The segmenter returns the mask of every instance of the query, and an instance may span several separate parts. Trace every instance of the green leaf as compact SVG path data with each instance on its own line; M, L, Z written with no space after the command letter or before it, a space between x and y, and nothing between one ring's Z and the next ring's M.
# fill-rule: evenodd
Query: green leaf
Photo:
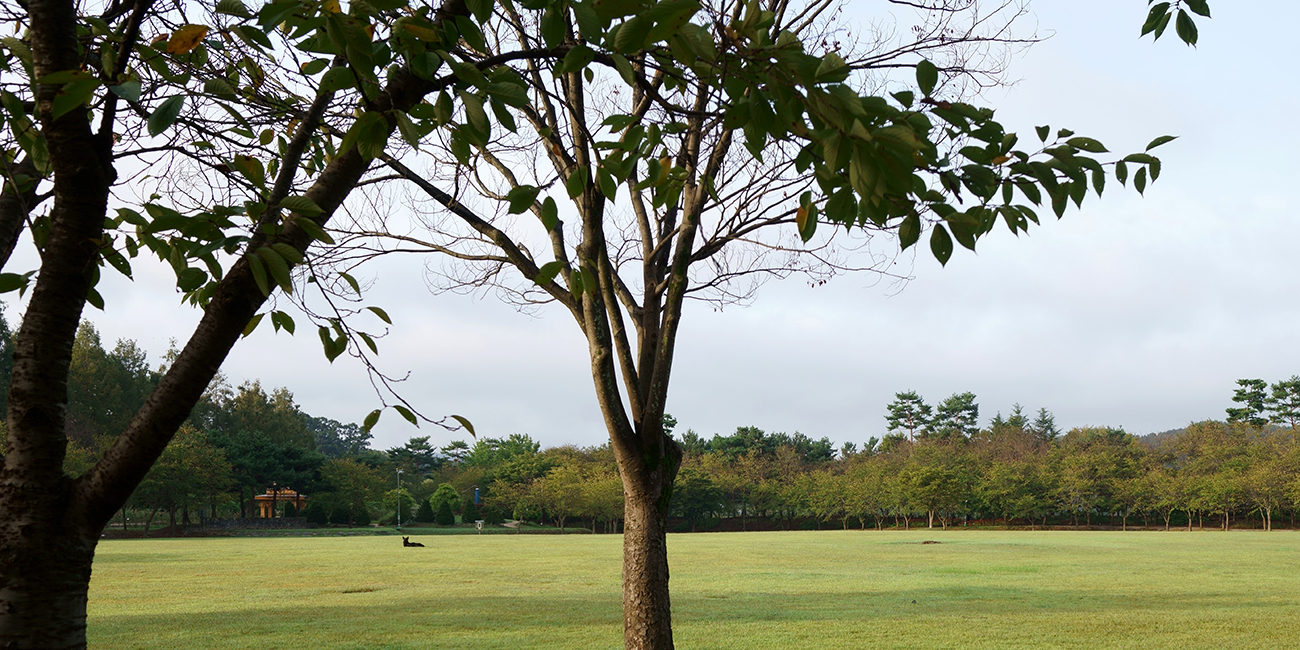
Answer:
M370 432L379 420L381 413L381 409L377 409L369 413L364 420L362 429L366 432Z
M169 98L160 103L147 120L147 131L152 136L158 136L173 124L179 115L184 103L184 95L178 95Z
M387 142L388 130L388 125L387 121L382 113L367 111L358 117L345 136L339 151L346 151L351 145L355 145L360 155L367 160L375 158L382 153Z
M552 197L548 196L543 202L540 218L547 232L553 231L558 224L558 208L556 202Z
M1155 148L1177 139L1178 136L1163 135L1154 139L1146 146L1145 151L1149 151Z
M141 94L141 83L139 79L129 79L118 85L109 86L109 90L121 98L133 103L138 102Z
M1170 2L1162 2L1152 6L1144 23L1140 35L1144 36L1158 29L1162 21L1167 20L1167 16L1170 6Z
M257 314L252 317L246 325L242 333L242 337L248 337L255 330L262 320L265 314Z
M1176 32L1180 38L1182 40L1189 45L1195 46L1198 39L1198 31L1193 20L1185 10L1179 9L1175 25L1176 27Z
M388 315L382 308L375 306L370 306L365 308L373 313L383 321L387 324L391 325L392 321Z
M320 82L319 90L322 92L333 92L354 87L356 83L356 78L351 69L345 66L341 66L332 68L323 75Z
M1133 180L1135 189L1141 194L1144 193L1147 180L1147 171L1146 167L1141 167L1135 172Z
M281 311L272 312L273 321L286 330L290 335L294 334L296 328L296 324L290 315Z
M1046 141L1050 134L1050 126L1041 126L1035 127L1035 131L1042 142L1046 142Z
M941 224L936 224L933 229L930 244L932 252L936 259L943 265L949 260L953 251L953 242L946 228Z
M333 238L318 224L310 218L303 216L298 218L294 218L289 222L300 228L315 240L328 244L335 244Z
M1107 149L1097 140L1090 138L1078 136L1080 137L1073 137L1067 140L1067 144L1083 151L1091 153L1106 153Z
M104 311L104 301L101 295L95 288L90 288L88 291L86 301L91 305L100 311Z
M321 72L329 65L329 61L326 59L314 59L303 64L300 69L302 73L309 76L313 76Z
M415 415L407 408L401 405L394 405L393 408L405 419L412 424L418 427L419 425Z
M264 296L269 296L270 290L266 270L264 264L255 252L251 252L246 256L249 262L250 270L256 285Z
M348 283L351 288L359 297L362 293L359 284L355 278L346 272L339 272L339 276L343 278Z
M928 60L923 59L916 65L916 77L919 88L925 96L930 96L937 83L938 73L937 68Z
M304 259L303 254L290 244L283 242L275 242L269 246L276 251L290 264L301 264Z
M1123 185L1126 183L1128 176L1128 171L1126 163L1122 160L1116 162L1115 174L1118 181Z
M451 415L451 417L457 421L471 436L476 438L476 434L472 423L467 419L459 415Z
M540 285L544 285L553 281L563 267L562 261L553 261L545 264L540 268L538 273L534 279L535 284Z
M0 273L0 293L6 293L25 288L28 282L27 276L11 273Z
M905 250L914 244L918 241L921 229L920 217L917 213L913 213L906 216L898 229L898 234L901 248Z
M561 44L565 38L566 24L564 11L558 7L549 7L543 13L540 22L540 31L546 47L553 48Z
M378 354L377 345L371 336L364 332L357 331L357 334L372 352L373 353Z
M265 264L270 276L285 293L292 294L293 290L289 265L283 256L274 249L268 246L263 246L255 251Z
M1185 0L1186 6L1193 12L1207 18L1211 17L1210 11L1207 0Z
M243 3L241 0L219 0L215 7L216 13L234 16L241 18L251 18L252 14Z
M56 119L79 107L84 107L93 96L94 92L100 86L100 81L93 77L89 77L66 83L59 91L54 98L51 106L52 117Z
M509 203L508 214L520 214L531 208L540 190L536 187L529 185L521 185L510 190L507 196Z
M303 196L287 196L279 202L282 208L307 217L314 217L320 215L323 211L316 203L307 197Z
M568 179L564 182L569 198L575 198L583 192L586 186L586 177L585 168L579 167L571 172Z

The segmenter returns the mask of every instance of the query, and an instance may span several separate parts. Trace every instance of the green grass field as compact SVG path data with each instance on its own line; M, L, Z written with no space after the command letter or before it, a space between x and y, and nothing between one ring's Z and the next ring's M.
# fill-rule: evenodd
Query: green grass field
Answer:
M669 536L677 648L1172 648L1300 648L1300 535L1289 532L1000 532L978 531L729 533ZM91 585L89 642L96 649L141 648L613 648L621 646L620 536L429 535L416 537L428 548L403 548L398 537L239 538L106 541L100 544Z

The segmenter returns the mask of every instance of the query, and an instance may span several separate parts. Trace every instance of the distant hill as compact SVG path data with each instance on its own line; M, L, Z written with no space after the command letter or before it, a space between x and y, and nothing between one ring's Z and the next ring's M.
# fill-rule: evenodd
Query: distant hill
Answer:
M1179 428L1137 436L1139 442L1148 448L1155 449L1163 443L1171 440L1182 434L1185 430L1185 426Z

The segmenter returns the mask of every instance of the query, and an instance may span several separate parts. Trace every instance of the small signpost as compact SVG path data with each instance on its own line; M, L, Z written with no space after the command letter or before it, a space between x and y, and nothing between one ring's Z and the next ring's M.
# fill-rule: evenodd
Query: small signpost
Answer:
M484 524L484 520L475 520L476 527L479 535L482 532Z

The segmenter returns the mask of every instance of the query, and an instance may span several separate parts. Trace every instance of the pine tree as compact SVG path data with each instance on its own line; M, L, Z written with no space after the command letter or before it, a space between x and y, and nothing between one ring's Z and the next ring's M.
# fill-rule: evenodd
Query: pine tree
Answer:
M1269 387L1262 379L1239 379L1236 383L1240 386L1235 391L1232 400L1242 406L1226 408L1228 423L1241 423L1256 427L1262 427L1268 424L1268 420L1264 415L1269 400L1265 391Z
M905 432L910 440L929 426L931 421L932 409L915 391L897 392L893 402L888 405L887 425L890 432Z
M461 519L462 523L468 523L476 521L483 518L482 517L479 510L471 500L466 500L464 508L461 515Z
M955 394L944 400L935 410L935 414L927 430L928 434L944 438L969 437L979 431L978 420L979 407L975 401L976 396L969 391L963 393Z
M429 500L427 499L421 501L419 508L415 516L415 521L423 523L430 523L434 522L436 518L436 514Z
M443 501L440 506L436 514L435 521L438 525L447 526L455 525L455 516L448 501Z
M1027 429L1040 439L1049 442L1056 439L1061 433L1059 429L1055 423L1053 414L1045 408L1040 409L1035 419Z
M1294 430L1300 425L1300 376L1293 376L1292 378L1272 384L1269 398L1266 403L1269 414L1269 420L1275 424L1288 426Z

